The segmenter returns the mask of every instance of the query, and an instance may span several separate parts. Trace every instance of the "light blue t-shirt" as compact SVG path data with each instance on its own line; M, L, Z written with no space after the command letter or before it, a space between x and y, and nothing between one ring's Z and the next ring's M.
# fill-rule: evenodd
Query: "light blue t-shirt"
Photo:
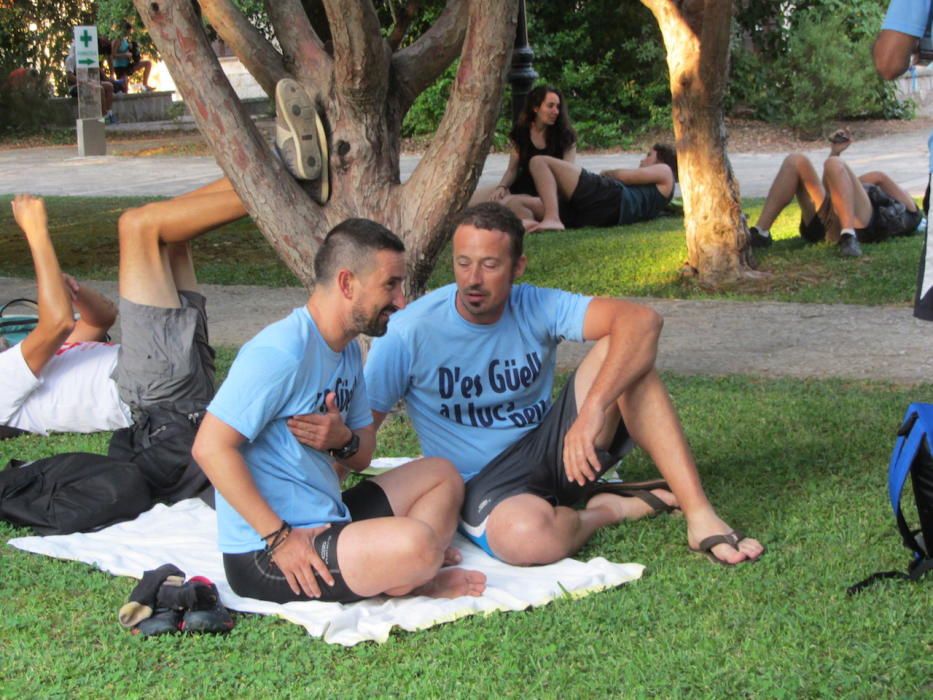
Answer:
M896 31L919 38L926 34L930 20L931 6L932 0L891 0L881 29ZM933 174L933 131L928 138L928 148L930 161L929 170Z
M372 418L362 372L360 348L354 340L340 354L333 351L324 341L306 307L299 307L285 318L267 327L241 348L226 378L207 410L247 438L240 449L259 491L275 512L294 527L310 527L349 520L349 514L341 499L341 489L329 455L301 444L289 431L286 422L292 415L326 411L325 398L328 393L335 392L338 407L346 425L354 430L371 424ZM216 499L220 550L226 553L242 553L264 548L261 536L217 492Z
M375 339L366 362L365 377L373 410L387 413L403 397L425 456L441 456L451 461L467 481L493 458L539 424L550 407L557 346L562 339L582 340L584 317L591 298L559 290L523 285L514 285L503 315L495 324L481 325L466 321L455 308L456 286L451 284L422 297L391 317L386 336Z

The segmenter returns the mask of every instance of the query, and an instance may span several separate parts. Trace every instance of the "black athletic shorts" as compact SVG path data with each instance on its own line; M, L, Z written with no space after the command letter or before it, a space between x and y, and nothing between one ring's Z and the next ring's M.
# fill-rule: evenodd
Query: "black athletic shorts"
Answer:
M837 234L842 228L832 206L831 197L827 194L824 198L823 202L810 222L806 223L801 215L799 231L802 238L811 243L817 243L827 239L827 232L832 231ZM879 238L874 228L876 220L876 211L873 204L870 221L866 227L855 229L856 237L860 242L877 242ZM866 190L872 186L862 184ZM838 242L831 239L830 242Z
M619 224L622 199L622 184L617 181L583 169L580 174L578 184L569 201L560 203L559 215L562 222L568 228L615 226Z
M285 577L265 550L259 550L237 554L222 554L226 577L233 591L239 596L280 603L312 600L347 603L364 599L348 587L341 573L337 553L337 544L341 533L349 522L333 523L330 528L314 539L314 547L334 579L334 586L328 586L315 571L321 591L321 597L317 599L308 598L303 592L297 595L291 590ZM349 509L352 521L359 521L379 517L391 517L393 513L385 492L374 482L366 480L343 492L342 499Z
M583 500L592 488L592 484L581 486L568 480L563 463L564 436L578 416L574 387L575 376L574 372L540 425L497 456L466 484L464 504L461 511L460 529L472 541L495 557L486 540L486 522L493 509L504 500L513 496L528 493L544 499L554 506L573 506ZM635 446L621 420L616 433L608 450L597 450L601 474L613 466Z

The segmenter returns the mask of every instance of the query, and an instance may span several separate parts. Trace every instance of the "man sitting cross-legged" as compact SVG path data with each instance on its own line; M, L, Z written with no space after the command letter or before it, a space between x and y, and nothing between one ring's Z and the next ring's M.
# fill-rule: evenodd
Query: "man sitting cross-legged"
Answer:
M770 229L777 217L796 196L801 212L799 231L801 236L811 244L825 240L838 245L840 256L857 257L861 255L860 242L873 242L883 238L879 235L876 209L868 193L872 186L877 187L891 198L904 205L903 228L892 235L905 235L913 232L923 216L913 199L886 174L879 171L873 171L857 177L852 170L839 156L852 143L848 131L839 130L831 138L830 154L824 164L822 180L807 156L797 153L788 155L784 160L770 188L764 205L755 226L750 227L751 246L761 248L772 244Z
M402 398L426 456L451 459L467 482L461 527L472 540L494 556L512 564L545 564L573 554L601 527L680 507L686 516L689 546L726 565L756 559L764 550L758 542L735 532L718 516L705 495L675 410L654 366L662 321L653 310L626 301L512 284L525 270L522 221L499 203L484 203L466 210L454 220L453 265L456 282L426 295L392 317L386 336L375 340L367 361L365 376L377 425ZM644 488L622 484L622 490L594 483L628 451L634 441L652 457L666 481ZM598 341L552 404L551 397L558 343L564 339Z
M636 169L616 169L604 171L597 175L573 163L548 156L535 156L530 160L529 170L538 192L538 197L516 196L510 198L509 207L521 218L526 229L530 232L571 228L625 225L656 218L672 199L677 178L677 162L675 149L663 144L655 144Z
M267 328L241 348L228 377L209 406L192 450L195 458L215 486L219 536L228 583L238 595L277 602L313 599L345 603L380 594L399 595L413 593L442 597L481 594L486 585L483 573L459 569L440 569L456 524L464 483L450 463L440 458L420 460L361 483L342 494L333 459L355 472L367 468L374 450L375 437L356 336L384 334L390 314L405 305L402 287L405 272L404 245L392 232L369 220L349 219L331 230L314 259L316 285L306 304Z

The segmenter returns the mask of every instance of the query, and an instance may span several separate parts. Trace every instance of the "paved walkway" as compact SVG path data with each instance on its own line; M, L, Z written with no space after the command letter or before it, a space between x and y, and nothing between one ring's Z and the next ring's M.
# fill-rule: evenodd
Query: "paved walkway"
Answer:
M43 195L85 195L89 196L156 195L172 196L186 192L221 176L222 172L211 157L151 157L139 158L116 156L78 158L75 146L0 151L0 193L28 192ZM926 129L856 142L845 153L846 160L859 173L874 169L883 169L913 195L922 195L926 185ZM730 158L744 197L764 197L784 154L731 153ZM596 171L610 168L636 167L643 154L621 153L602 155L580 155L577 161L585 168ZM508 158L502 154L493 154L486 160L479 186L496 185L505 169ZM400 169L402 181L407 180L421 156L402 156ZM829 152L826 148L806 152L818 165Z
M701 301L644 300L666 317L658 364L664 369L687 374L752 374L766 376L869 378L910 384L933 381L933 324L916 321L907 308L809 304ZM47 195L175 195L219 177L221 171L210 157L118 157L78 158L73 147L0 151L0 194L24 191ZM207 286L213 343L238 346L265 325L305 301L303 290L237 286ZM863 141L852 146L845 156L857 171L882 168L915 195L922 193L926 183L925 130ZM764 196L783 154L736 154L730 156L744 196ZM639 154L583 155L579 161L589 169L636 166ZM0 278L0 299L34 295L34 287L29 280ZM506 166L506 156L492 154L486 162L481 184L495 184ZM563 367L575 366L586 346L565 343L558 358ZM403 157L401 167L403 180L409 176L419 158ZM115 283L98 284L105 293L116 296ZM809 154L818 160L826 154L823 149Z
M933 324L914 320L908 308L872 307L845 305L641 299L664 316L665 324L660 348L659 367L678 373L716 375L751 374L769 377L831 377L886 380L906 384L933 382ZM306 293L300 288L271 289L262 287L206 285L212 342L218 345L240 345L265 326L306 301ZM29 280L0 277L0 300L24 296L35 298L35 285ZM557 357L562 368L576 367L588 345L564 342ZM116 299L116 282L93 282L102 291ZM119 327L114 336L119 341Z

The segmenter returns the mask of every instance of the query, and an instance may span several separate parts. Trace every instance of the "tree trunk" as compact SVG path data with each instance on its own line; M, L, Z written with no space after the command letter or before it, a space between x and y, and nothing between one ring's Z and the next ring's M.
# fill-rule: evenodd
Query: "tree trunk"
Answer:
M450 0L432 27L411 45L394 53L382 34L371 0L324 0L334 46L333 58L326 52L298 0L278 0L266 3L281 53L249 26L231 0L201 0L204 13L267 91L280 77L291 76L310 92L325 123L330 153L331 198L321 207L287 172L246 115L208 43L190 0L133 0L193 117L220 165L264 236L291 270L309 287L313 284L312 258L328 229L349 217L365 217L381 223L404 239L408 252L408 294L421 294L445 241L445 220L469 201L491 142L515 30L517 0ZM414 98L434 81L459 53L460 63L445 115L431 144L408 183L399 184L400 125Z
M753 263L746 225L742 217L739 189L726 152L726 136L723 115L723 97L729 69L729 43L732 15L732 0L641 0L655 16L661 30L667 54L672 100L672 112L681 191L683 195L689 271L698 274L702 283L714 285L748 276Z

